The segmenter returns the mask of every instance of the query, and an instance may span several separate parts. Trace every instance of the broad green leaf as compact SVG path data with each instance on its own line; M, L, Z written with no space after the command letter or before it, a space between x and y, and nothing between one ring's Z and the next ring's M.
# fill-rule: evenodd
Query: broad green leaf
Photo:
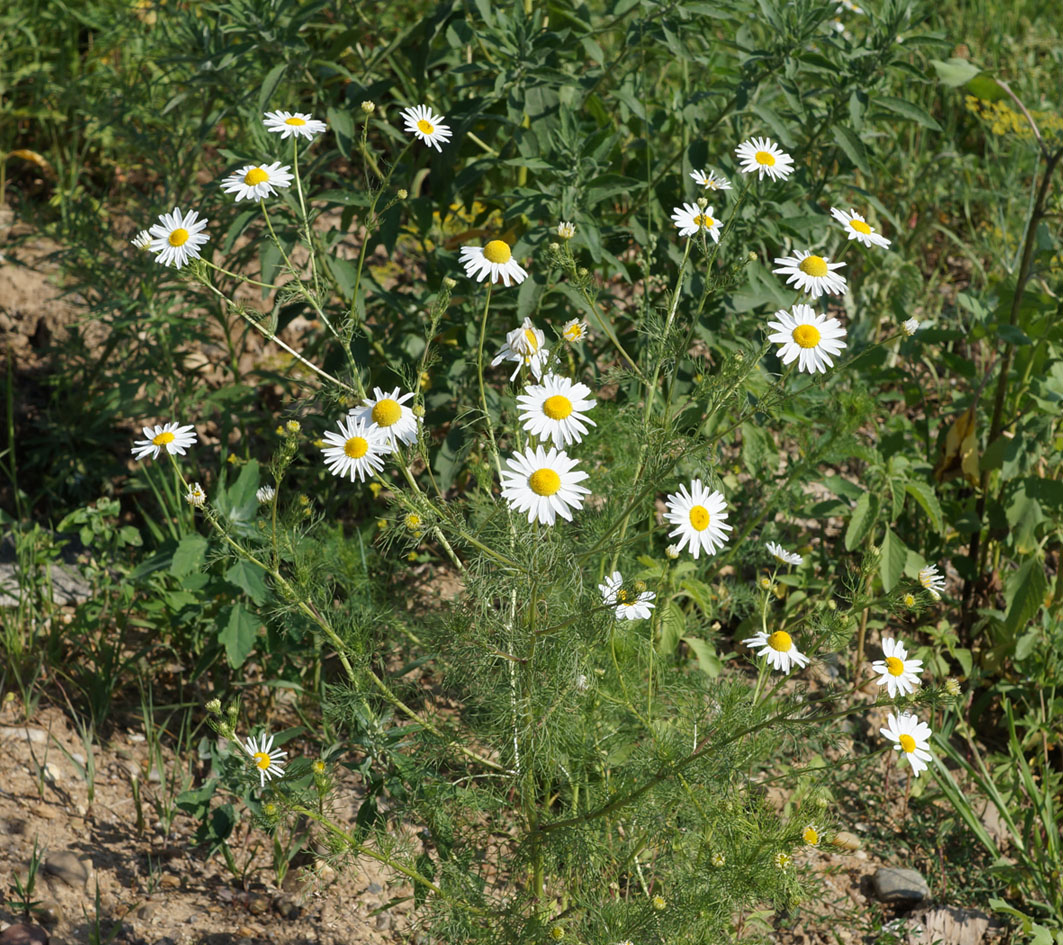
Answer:
M950 87L957 87L965 84L979 74L981 70L968 60L953 57L946 61L930 60L941 82Z
M1007 609L1005 620L1005 630L1011 635L1016 634L1042 607L1048 585L1043 563L1037 554L1027 558L1019 568L1009 578L1006 585L1005 594Z
M903 99L891 96L875 96L874 104L881 106L899 115L936 131L940 131L941 127L937 121L921 107Z
M871 171L863 144L854 132L841 125L835 125L832 130L835 142L855 166L865 174L871 175Z
M684 641L694 654L697 660L699 669L711 678L719 677L723 669L723 664L716 653L715 648L707 641L694 637L682 637Z
M260 86L257 111L261 113L267 111L270 101L280 82L288 65L287 60L275 66L267 73Z
M907 547L891 529L887 527L880 550L880 574L884 590L888 592L892 590L901 576L907 559L908 551Z
M218 635L219 642L224 645L229 663L234 668L238 668L243 664L254 647L260 623L257 619L239 604L235 604L230 608L227 622Z
M208 543L205 538L197 534L191 534L183 537L174 553L170 566L170 573L177 577L182 577L199 570L203 564Z
M908 480L905 484L905 491L913 497L926 513L934 530L940 534L943 530L943 518L940 503L933 488L925 483L914 480Z
M878 513L878 499L872 492L863 492L856 504L846 532L845 541L846 550L852 550L862 542L874 524Z
M258 605L264 603L268 596L263 569L258 565L241 558L229 568L225 574L226 580L240 588Z
M658 652L663 655L674 653L679 641L683 637L686 627L686 621L684 613L675 601L670 601L664 609L661 617L660 634L658 645Z

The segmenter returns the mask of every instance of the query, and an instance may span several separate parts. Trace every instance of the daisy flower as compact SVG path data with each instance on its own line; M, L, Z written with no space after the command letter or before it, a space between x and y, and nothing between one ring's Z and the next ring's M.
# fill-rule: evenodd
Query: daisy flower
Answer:
M792 857L788 854L784 852L780 852L774 855L774 862L777 867L781 869L788 869L792 864Z
M832 207L830 213L846 230L849 240L855 239L867 247L875 245L884 248L888 248L891 241L875 231L866 221L864 217L851 208L848 213Z
M276 495L276 492L274 486L267 484L260 487L256 492L256 498L259 503L263 504L272 502Z
M363 420L368 424L375 424L386 437L393 448L399 442L416 445L418 434L418 423L422 422L405 403L415 396L411 393L401 394L399 387L387 394L375 386L372 398L368 399L360 406L349 411L350 415Z
M821 840L821 830L816 824L808 824L802 832L802 839L806 845L813 846L818 846Z
M766 657L768 662L774 669L788 674L795 665L800 669L808 665L810 659L799 651L793 642L792 637L784 631L779 630L769 634L762 630L752 637L741 641L746 645L752 648L760 647L756 655Z
M152 237L148 230L141 230L130 242L136 249L143 250L149 249L152 241Z
M680 537L678 544L680 550L687 546L696 560L703 549L710 556L724 545L727 539L725 533L733 528L725 522L728 516L724 499L719 491L710 492L703 485L700 479L694 479L688 493L686 485L680 486L680 492L668 495L668 509L664 516L665 520L676 526L667 537Z
M572 238L575 233L575 227L573 223L564 221L558 223L556 230L558 236L562 239L567 240Z
M582 412L593 408L595 404L589 388L581 383L574 383L567 378L549 373L542 378L542 383L528 387L525 393L516 397L520 407L520 419L524 430L542 440L552 439L554 446L559 448L580 442L587 431L587 424L597 425Z
M887 727L879 729L881 734L896 743L893 749L903 751L909 762L916 777L924 770L928 769L928 763L933 757L929 750L929 739L932 731L927 724L920 721L914 716L907 713L897 716L891 713L887 720Z
M732 189L731 183L725 178L721 176L717 176L714 171L710 169L707 174L702 170L696 170L690 173L690 177L700 186L706 189L715 190L728 190Z
M685 203L680 207L675 207L671 219L679 229L679 236L692 236L702 229L706 229L714 242L718 243L720 235L720 221L713 217L714 211L712 207L701 208L693 203Z
M243 199L259 200L276 194L275 188L288 188L294 178L289 172L290 165L281 166L280 161L265 165L246 165L221 181L221 189L227 193L235 193L237 202Z
M909 318L902 323L902 329L907 336L913 336L919 328L920 322L914 318Z
M655 593L647 591L640 592L624 587L620 571L614 571L598 588L602 596L603 603L607 606L615 606L616 619L636 620L649 618L654 607Z
M563 325L562 335L568 342L573 343L584 340L589 337L589 326L585 320L577 319L571 319Z
M492 240L483 247L466 246L460 249L459 259L465 268L466 276L481 283L489 274L491 283L502 281L507 288L510 284L510 280L519 285L529 275L513 258L510 246L502 240Z
M511 381L515 379L522 366L528 366L537 381L540 377L548 360L549 350L543 345L545 338L543 331L533 326L530 319L526 317L521 326L507 334L505 343L491 363L492 368L507 360L515 361L517 365L510 378Z
M439 153L442 149L441 144L449 143L452 133L449 126L442 123L445 116L435 114L427 105L421 105L414 107L408 107L400 113L405 122L405 132L413 134L427 146L434 147Z
M571 522L572 518L571 509L581 507L584 495L590 495L590 490L578 483L589 477L587 472L574 470L578 461L572 459L564 452L553 447L547 452L540 446L533 450L529 447L506 460L508 469L501 472L502 495L513 510L527 514L529 523L536 521L546 525L554 525L557 514Z
M252 760L260 775L260 784L264 787L266 780L283 776L283 766L280 761L287 756L287 752L279 749L273 749L273 736L264 734L257 739L250 736L242 746Z
M326 464L332 474L341 477L349 475L351 482L355 482L355 477L364 482L367 476L371 476L383 467L384 458L392 449L385 436L375 425L367 424L364 418L348 416L339 421L340 434L328 431L323 434L328 445L321 447Z
M200 508L206 503L206 495L200 483L196 482L195 484L190 486L185 498L188 503L195 508Z
M896 698L898 694L910 694L919 683L919 674L922 670L922 660L909 659L905 646L899 641L891 638L882 638L882 648L885 659L873 662L871 670L882 675L876 681L880 686L885 685L890 698Z
M847 290L845 277L833 270L843 267L846 263L831 263L828 258L813 254L809 251L797 251L793 257L780 257L773 260L781 267L773 270L773 274L783 274L788 276L786 283L808 294L814 299L826 294L844 295Z
M165 450L169 455L184 455L187 448L194 444L197 440L193 425L181 426L173 422L143 428L144 439L135 441L132 451L135 459L139 460L145 458L150 454L152 459L157 459L161 451Z
M846 344L842 339L846 333L838 319L815 313L811 306L799 303L792 308L792 313L782 310L775 312L775 321L769 321L767 327L774 330L768 337L768 341L780 345L777 354L785 366L798 359L798 370L810 373L825 373L827 367L833 366L832 356L838 356Z
M179 269L190 260L200 258L199 248L211 238L208 234L201 233L209 220L198 220L198 212L193 210L184 215L176 206L171 214L160 214L160 222L153 225L148 230L151 240L148 248L156 254L156 262Z
M767 549L779 562L797 566L803 564L803 556L787 551L781 545L770 541L765 544Z
M779 148L771 139L754 137L744 142L735 149L735 153L741 162L740 170L744 173L758 172L758 181L766 174L772 178L785 180L793 172L793 159Z
M263 122L268 132L281 134L283 140L296 135L312 141L316 135L326 131L328 126L322 121L314 119L307 113L292 113L287 111L265 112L265 118Z
M941 600L941 592L945 591L946 587L944 576L939 573L936 565L931 565L923 568L918 572L918 579L921 586L928 591L935 601Z

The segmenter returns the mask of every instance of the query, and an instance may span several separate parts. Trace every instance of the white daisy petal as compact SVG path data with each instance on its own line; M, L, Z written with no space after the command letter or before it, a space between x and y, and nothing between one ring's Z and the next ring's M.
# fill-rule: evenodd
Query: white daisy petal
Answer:
M549 362L549 349L544 346L545 336L542 330L534 327L530 319L526 317L521 326L507 334L505 343L491 362L491 367L496 366L507 360L516 362L517 366L510 377L511 381L516 378L522 366L527 366L535 378L539 381L545 367Z
M845 263L831 263L829 258L819 256L807 251L797 251L793 257L780 257L773 260L781 267L773 270L773 274L782 274L787 275L786 283L808 294L814 299L824 294L844 295L848 291L845 277L834 271L845 266Z
M270 133L279 133L285 139L294 136L304 138L310 142L319 134L327 131L327 126L322 120L313 119L308 113L292 113L288 111L265 112L263 124Z
M798 370L810 373L825 373L827 367L833 366L832 357L838 356L846 345L843 339L847 333L837 319L818 314L808 305L797 303L791 312L780 310L775 313L775 320L769 321L767 327L773 331L768 337L769 342L780 345L776 353L785 366L798 359Z
M181 426L173 421L166 424L143 428L144 439L134 441L132 452L135 459L140 460L150 455L152 459L157 459L161 451L165 450L169 455L184 455L187 449L198 440L192 425Z
M695 203L685 203L680 207L674 208L671 219L679 230L679 236L693 236L704 228L715 243L719 243L720 233L720 220L714 217L714 210L711 206L701 210Z
M780 544L770 541L766 543L766 547L770 554L782 563L798 566L803 563L803 556L785 550Z
M762 630L753 636L742 641L746 645L757 650L757 656L765 656L771 668L788 674L794 667L803 668L809 664L810 659L800 652L787 632L780 630L769 634Z
M942 592L946 591L946 584L944 576L940 574L936 565L930 565L921 569L918 574L918 579L921 586L932 596L935 601L940 601Z
M289 172L290 165L281 166L280 161L265 165L246 165L221 181L221 189L227 193L234 194L237 202L243 199L258 200L274 195L277 188L289 188L294 177Z
M622 619L633 620L649 618L654 607L655 593L647 591L640 591L636 588L625 588L623 580L619 571L615 571L605 579L605 583L598 585L605 606L615 606L615 615L618 620Z
M193 210L184 215L179 208L175 207L172 213L161 214L159 218L160 222L151 226L147 232L151 238L148 248L151 252L156 253L156 262L179 269L191 260L200 258L200 249L211 237L203 232L208 220L199 220L197 211Z
M533 450L529 447L509 458L501 474L502 496L515 511L526 513L529 523L536 521L546 525L553 525L558 515L567 520L572 521L572 509L579 509L590 490L579 484L588 477L588 473L575 470L578 461L571 459L565 452L552 447L548 452L540 445Z
M379 388L374 388L373 396L349 411L350 415L363 420L369 425L376 425L393 447L399 442L412 445L416 444L418 436L418 424L423 422L406 403L414 397L413 393L402 394L398 387L389 393L385 393Z
M595 404L589 388L582 384L573 382L564 377L548 373L542 379L541 384L529 386L517 399L520 406L520 419L523 427L527 432L541 440L551 440L555 447L560 448L580 442L590 426L597 425L582 412L593 408Z
M872 670L882 675L876 681L880 686L885 684L890 698L896 698L898 694L906 695L910 693L920 684L919 675L922 670L922 661L909 658L905 646L899 641L892 638L883 638L882 645L884 660L872 662Z
M333 475L343 477L348 476L353 483L356 477L363 482L383 467L385 457L392 451L392 447L384 433L375 424L367 423L365 419L348 415L339 421L340 434L329 431L325 432L323 438L329 445L322 448L326 466Z
M779 148L771 139L755 137L744 142L735 149L735 153L741 162L740 169L743 173L758 172L758 180L763 178L766 174L773 179L785 180L793 171L793 159Z
M732 185L726 178L717 175L711 168L707 173L702 170L696 170L690 173L690 176L697 184L705 189L716 190L728 190L732 189Z
M691 484L689 493L685 485L680 486L680 492L668 495L667 509L664 519L677 527L668 533L668 537L680 537L678 544L680 550L687 546L696 560L702 551L709 555L715 554L727 541L726 533L733 528L725 522L728 516L725 500L718 490L711 493L703 485L700 479L694 479Z
M287 756L287 751L272 748L273 742L273 735L267 736L263 734L256 740L253 736L248 738L241 746L250 757L260 776L260 785L264 787L266 781L276 777L283 777L283 765L280 760Z
M510 246L502 240L492 240L483 247L466 246L461 248L458 260L464 265L467 277L474 278L480 283L489 275L491 283L502 282L508 288L511 280L518 285L529 275L513 258Z
M428 106L424 105L404 109L400 114L405 122L405 131L413 134L427 146L434 147L439 153L442 149L441 145L449 142L452 134L448 125L442 124L445 116L434 114Z
M932 732L928 725L909 713L898 716L892 713L887 717L887 727L879 729L881 734L895 743L894 749L902 752L910 763L914 776L918 777L922 770L927 770L929 761L934 759L929 750L929 742Z
M851 208L848 213L832 207L830 213L845 228L849 240L856 239L866 247L877 246L887 249L890 245L891 241L875 231L866 221L864 217Z

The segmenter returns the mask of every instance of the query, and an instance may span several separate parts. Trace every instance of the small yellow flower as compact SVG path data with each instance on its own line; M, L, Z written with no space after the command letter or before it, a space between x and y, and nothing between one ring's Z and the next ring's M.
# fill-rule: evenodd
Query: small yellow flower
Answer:
M378 498L383 486L378 482L374 482L369 483L369 488L372 494L373 498Z
M777 867L781 869L788 869L792 864L792 858L788 853L780 852L774 856L774 862Z
M295 420L290 420L286 422L285 427L286 432L291 435L297 435L301 430L301 424Z
M564 938L565 933L563 928L559 925L555 925L550 928L549 934L551 939L555 941L559 941Z
M658 895L653 897L651 904L655 911L664 911L667 907L667 902L664 897Z
M818 846L821 840L821 833L819 828L814 824L809 824L804 829L802 833L802 838L805 843L810 846Z
M710 862L713 867L720 868L724 866L726 862L726 857L721 852L717 852L712 854Z
M313 772L318 775L323 775L326 771L326 765L324 761L320 759L314 761L312 765Z
M416 531L422 523L420 516L413 512L406 514L404 521L406 528L412 531Z
M954 698L959 698L963 692L959 681L953 677L948 677L945 681L945 688L948 694Z

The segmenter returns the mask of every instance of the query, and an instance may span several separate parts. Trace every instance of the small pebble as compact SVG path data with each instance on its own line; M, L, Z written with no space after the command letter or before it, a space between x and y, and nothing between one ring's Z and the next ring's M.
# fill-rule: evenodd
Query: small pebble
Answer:
M879 867L871 879L875 895L879 901L916 903L928 898L930 893L929 886L921 874L911 869L891 867Z
M0 935L0 945L48 945L49 939L47 932L40 926L24 923L17 923L7 927Z

